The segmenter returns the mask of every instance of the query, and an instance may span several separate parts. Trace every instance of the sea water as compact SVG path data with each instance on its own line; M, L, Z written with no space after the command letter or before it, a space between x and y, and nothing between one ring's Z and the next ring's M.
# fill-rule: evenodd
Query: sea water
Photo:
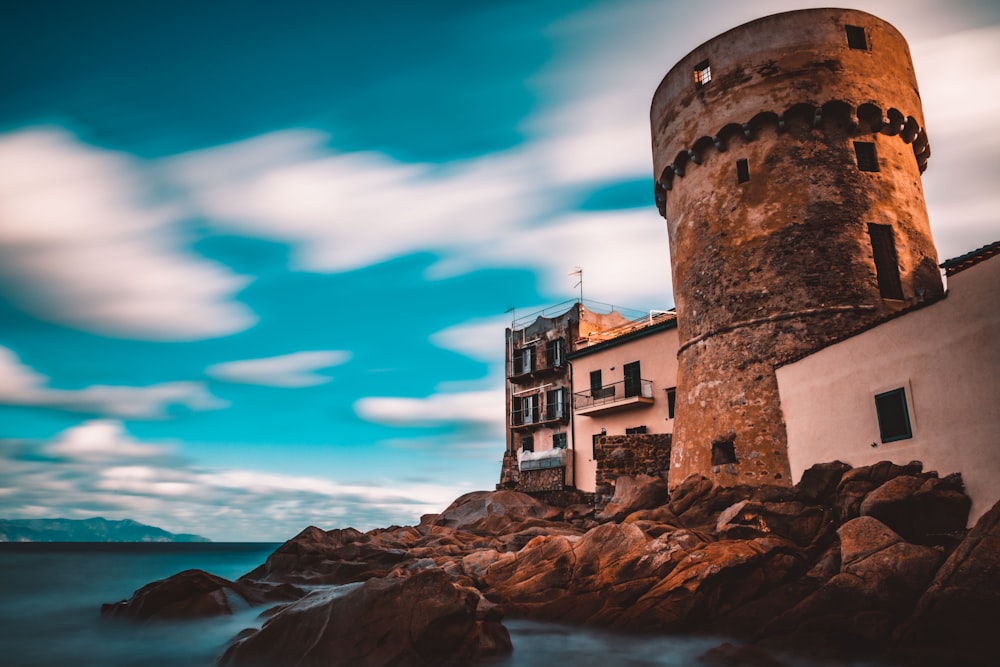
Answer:
M138 588L186 569L199 568L233 581L262 563L278 545L257 543L236 544L212 543L86 544L0 543L0 666L15 667L211 667L233 637L244 628L260 626L259 609L244 610L232 616L177 622L136 623L100 617L101 604L126 599ZM718 638L671 636L625 637L615 633L519 620L506 620L514 646L513 654L484 662L486 667L546 667L562 663L580 667L686 667L699 664L696 658L723 641Z

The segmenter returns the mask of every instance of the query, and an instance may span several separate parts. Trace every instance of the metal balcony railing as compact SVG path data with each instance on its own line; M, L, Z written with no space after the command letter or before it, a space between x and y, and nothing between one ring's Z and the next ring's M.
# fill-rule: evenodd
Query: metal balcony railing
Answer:
M625 380L580 392L574 393L574 409L578 411L630 401L638 399L642 402L649 402L654 401L653 384L651 380L641 379L637 380Z

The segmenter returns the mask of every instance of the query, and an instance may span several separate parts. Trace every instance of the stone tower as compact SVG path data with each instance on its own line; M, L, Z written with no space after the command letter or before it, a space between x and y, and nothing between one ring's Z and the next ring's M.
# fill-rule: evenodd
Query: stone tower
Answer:
M672 487L694 472L721 484L790 484L787 444L774 368L916 302L942 295L943 289L920 181L930 153L916 80L906 42L895 28L870 14L854 10L816 9L777 14L739 26L699 46L670 70L653 96L651 119L657 205L667 221L680 340L676 417L670 475Z

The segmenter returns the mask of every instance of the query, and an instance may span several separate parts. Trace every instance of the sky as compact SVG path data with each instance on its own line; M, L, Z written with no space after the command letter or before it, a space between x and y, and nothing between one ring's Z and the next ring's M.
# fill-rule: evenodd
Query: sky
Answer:
M585 298L640 311L672 307L666 227L653 202L648 111L652 93L669 68L697 45L736 25L778 11L829 5L810 1L536 0L501 2L211 2L172 0L67 2L39 1L6 4L0 42L0 518L127 518L220 541L284 541L311 524L325 529L413 524L465 492L495 487L504 448L503 331L513 318L578 296L574 269L583 268ZM1000 135L994 129L1000 106L1000 5L990 0L876 0L842 5L864 9L896 25L911 44L933 155L923 181L934 235L942 261L1000 239Z

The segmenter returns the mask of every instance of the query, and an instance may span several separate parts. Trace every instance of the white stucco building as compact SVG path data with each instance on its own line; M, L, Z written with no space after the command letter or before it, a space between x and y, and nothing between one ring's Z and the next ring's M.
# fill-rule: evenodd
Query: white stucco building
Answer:
M804 470L816 462L838 459L856 467L887 460L897 463L922 461L926 470L937 470L941 476L960 471L973 504L969 521L973 522L1000 499L1000 256L1000 241L943 264L948 282L945 298L913 305L891 318L777 369L781 406L787 430L789 458L794 482L799 480Z

